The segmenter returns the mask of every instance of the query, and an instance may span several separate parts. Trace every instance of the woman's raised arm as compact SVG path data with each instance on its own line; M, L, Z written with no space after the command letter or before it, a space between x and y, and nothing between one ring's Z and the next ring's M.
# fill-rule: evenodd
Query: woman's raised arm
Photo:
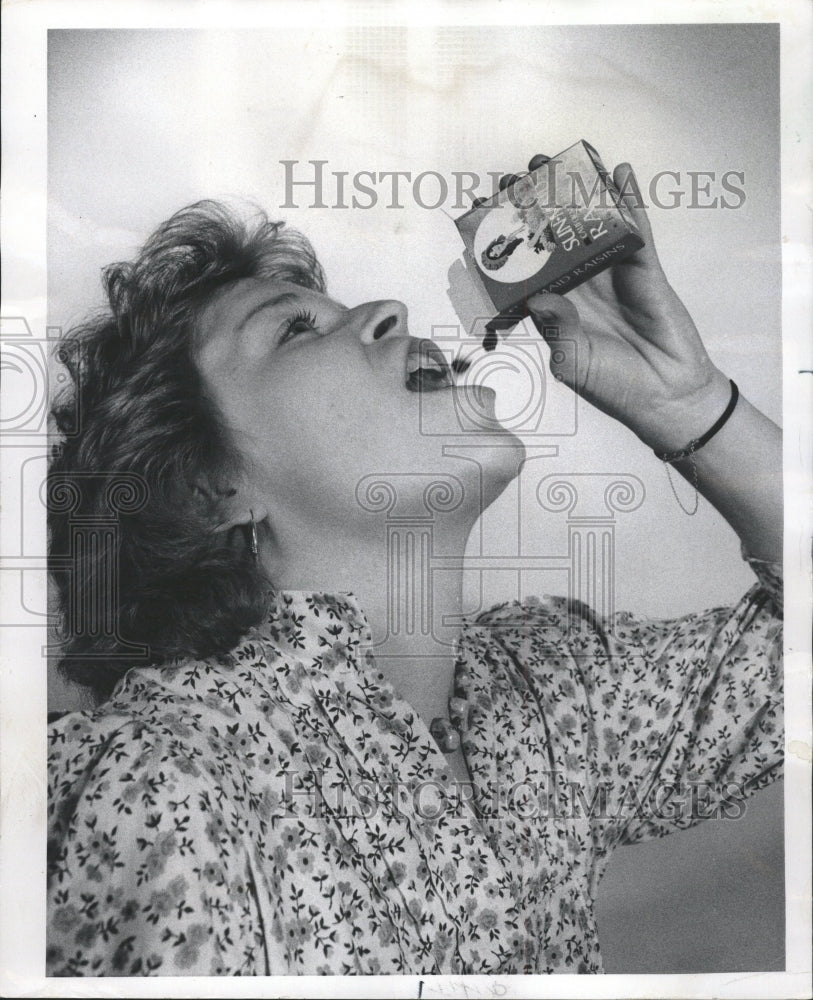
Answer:
M596 407L629 427L643 442L658 453L680 453L704 436L725 412L732 397L732 384L707 355L693 320L667 280L655 249L650 225L631 166L623 163L614 170L614 179L641 230L647 246L629 258L570 292L567 298L549 293L532 296L528 304L535 323L549 345L557 347L550 371ZM782 557L782 462L780 429L741 396L723 426L688 458L674 460L675 467L712 503L738 533L749 556L778 563Z

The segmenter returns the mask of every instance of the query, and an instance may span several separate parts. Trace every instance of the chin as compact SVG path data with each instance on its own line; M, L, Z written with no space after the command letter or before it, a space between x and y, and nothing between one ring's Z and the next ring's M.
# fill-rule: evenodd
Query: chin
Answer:
M506 430L505 435L500 437L497 444L494 438L489 439L492 447L488 448L482 463L482 510L484 510L498 498L520 473L525 463L526 447L520 438Z

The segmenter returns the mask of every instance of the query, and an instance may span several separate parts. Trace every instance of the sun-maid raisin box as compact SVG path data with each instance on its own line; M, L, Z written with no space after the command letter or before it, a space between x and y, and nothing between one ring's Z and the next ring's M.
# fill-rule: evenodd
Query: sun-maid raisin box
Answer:
M488 330L507 329L528 315L527 298L540 291L565 292L641 248L645 243L617 188L594 149L583 139L455 220L465 246L464 258L468 269L477 273L498 314L487 323Z

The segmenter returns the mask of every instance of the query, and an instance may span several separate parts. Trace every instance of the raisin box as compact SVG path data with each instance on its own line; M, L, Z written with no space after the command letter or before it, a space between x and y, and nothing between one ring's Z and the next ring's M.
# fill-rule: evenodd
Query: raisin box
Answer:
M458 218L455 223L465 245L464 260L469 271L476 274L495 309L495 315L486 325L489 330L506 330L528 315L527 299L537 292L548 291L562 294L641 248L645 243L617 188L594 149L583 139Z

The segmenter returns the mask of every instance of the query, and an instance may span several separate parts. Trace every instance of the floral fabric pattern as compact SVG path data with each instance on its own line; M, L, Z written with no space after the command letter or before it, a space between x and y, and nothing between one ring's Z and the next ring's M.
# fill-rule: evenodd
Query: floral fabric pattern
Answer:
M377 670L365 616L353 596L279 591L267 620L225 658L131 670L97 711L67 715L49 728L49 883L48 974L70 976L600 972L601 961L593 909L596 888L612 848L668 833L707 817L735 815L746 795L778 777L782 766L780 576L776 567L751 561L760 580L737 605L663 622L619 614L610 622L596 621L589 609L554 598L501 605L466 622L456 652L456 693L468 702L462 745L472 784L457 783L425 724Z

